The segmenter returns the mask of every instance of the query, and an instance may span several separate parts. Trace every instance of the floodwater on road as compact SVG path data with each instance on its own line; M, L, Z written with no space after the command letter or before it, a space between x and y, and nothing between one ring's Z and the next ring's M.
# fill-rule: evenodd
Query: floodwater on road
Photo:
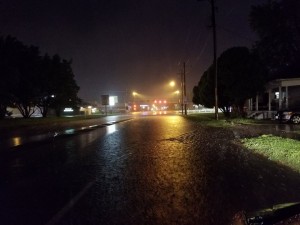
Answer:
M251 210L268 207L273 204L300 201L300 175L289 168L269 160L242 147L231 131L226 129L205 127L178 116L147 116L97 129L71 137L63 138L39 145L21 146L1 159L0 202L0 224L44 224L48 225L59 224L159 224L229 224L234 214L242 210Z

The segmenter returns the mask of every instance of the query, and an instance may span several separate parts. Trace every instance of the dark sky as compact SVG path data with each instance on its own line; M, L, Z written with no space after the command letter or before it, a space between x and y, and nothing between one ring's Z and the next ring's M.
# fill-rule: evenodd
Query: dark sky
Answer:
M78 95L85 101L99 101L101 94L123 93L136 91L149 98L166 95L172 92L167 85L170 80L178 78L184 61L187 66L187 87L188 93L197 84L202 74L212 62L212 32L209 28L211 11L209 1L184 0L67 0L1 0L0 5L0 35L12 35L24 43L40 47L41 53L58 54L63 58L74 60L72 65L76 80L81 89ZM248 18L250 10L250 5L264 4L265 0L216 0L217 14L218 55L226 49L235 46L251 46L256 38L249 27Z

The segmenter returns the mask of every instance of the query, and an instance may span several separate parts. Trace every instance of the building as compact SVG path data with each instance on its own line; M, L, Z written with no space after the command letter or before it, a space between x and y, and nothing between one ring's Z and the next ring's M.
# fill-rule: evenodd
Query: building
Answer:
M289 109L293 108L300 107L300 78L288 78L286 79L279 79L273 80L267 83L265 87L266 92L262 95L257 95L256 98L249 99L248 104L248 113L249 117L257 118L260 119L273 118L275 114L278 110L285 109Z

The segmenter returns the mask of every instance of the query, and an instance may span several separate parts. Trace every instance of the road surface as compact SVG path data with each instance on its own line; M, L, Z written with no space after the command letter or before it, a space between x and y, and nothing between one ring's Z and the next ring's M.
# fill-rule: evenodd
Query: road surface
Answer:
M210 225L229 224L234 214L242 210L251 210L267 207L273 204L300 201L300 175L287 167L275 163L242 147L231 130L206 127L176 115L143 116L78 134L35 144L20 146L0 156L0 224L11 225L49 225L60 224L64 225L115 224L151 224L155 225L170 224L205 224Z

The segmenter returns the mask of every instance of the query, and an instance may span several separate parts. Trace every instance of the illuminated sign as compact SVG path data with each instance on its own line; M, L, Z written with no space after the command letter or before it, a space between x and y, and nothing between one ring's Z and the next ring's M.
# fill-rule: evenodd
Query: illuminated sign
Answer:
M75 111L71 108L66 108L65 107L64 112L72 112Z
M109 105L112 106L114 106L117 102L118 104L118 97L116 96L109 96Z

